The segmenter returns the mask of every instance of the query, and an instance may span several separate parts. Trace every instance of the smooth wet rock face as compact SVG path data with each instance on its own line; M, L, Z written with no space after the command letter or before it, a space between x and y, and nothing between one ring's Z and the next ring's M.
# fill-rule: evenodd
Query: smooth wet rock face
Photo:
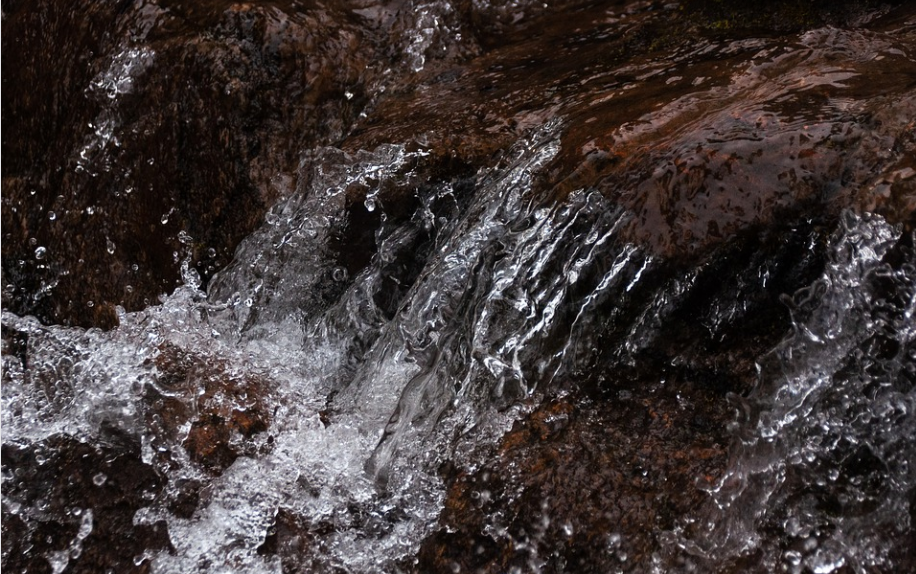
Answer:
M76 3L4 2L3 333L3 568L23 572L615 572L895 572L915 569L916 352L913 342L916 187L916 12L910 3L742 2L446 2L256 3L151 0Z

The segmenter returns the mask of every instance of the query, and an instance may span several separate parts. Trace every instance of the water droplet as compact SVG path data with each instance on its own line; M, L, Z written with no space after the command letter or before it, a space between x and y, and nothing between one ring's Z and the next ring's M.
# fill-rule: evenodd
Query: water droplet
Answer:
M44 259L47 253L47 249L45 247L41 246L35 249L35 259L40 260Z
M93 476L93 482L96 486L100 486L104 485L107 480L107 475L101 472Z
M346 269L341 267L338 267L333 270L332 275L333 280L339 282L346 281L348 277L348 273Z
M134 290L133 286L128 284L128 285L125 286L125 291L129 294L133 292Z
M88 305L86 306L90 308L94 307L95 304L94 303L92 300L88 300L86 304Z
M376 208L376 202L374 198L368 197L367 197L364 202L365 208L366 206L367 211L371 212L375 210Z
M106 238L106 249L109 254L114 254L115 250L115 244L108 238Z
M50 211L49 210L48 215L49 220L53 221L56 220L57 216L55 212L54 211Z
M160 220L163 225L167 224L169 220L170 213L167 213L162 215L161 220Z

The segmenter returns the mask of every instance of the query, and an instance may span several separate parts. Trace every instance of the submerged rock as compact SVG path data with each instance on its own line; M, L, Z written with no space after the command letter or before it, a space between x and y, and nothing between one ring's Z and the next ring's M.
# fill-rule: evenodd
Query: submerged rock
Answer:
M144 386L143 399L146 405L146 426L153 436L150 446L156 450L160 464L174 464L172 451L179 442L191 460L217 475L243 454L255 455L259 447L250 440L256 435L270 429L270 383L252 377L234 375L220 368L212 359L192 355L169 344L164 344L156 358L149 361L157 370L153 382ZM269 440L259 448L269 448Z

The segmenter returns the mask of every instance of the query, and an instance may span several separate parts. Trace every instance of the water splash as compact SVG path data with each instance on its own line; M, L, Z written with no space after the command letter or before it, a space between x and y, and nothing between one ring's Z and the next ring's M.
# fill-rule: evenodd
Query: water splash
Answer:
M916 389L913 364L915 336L912 319L916 306L914 252L898 243L901 232L878 217L847 214L834 242L833 254L822 277L786 301L792 312L793 334L760 361L758 386L747 399L735 398L739 411L729 465L722 479L710 490L710 500L701 513L687 521L667 542L681 549L674 562L682 571L707 571L738 563L755 571L834 572L845 566L858 572L889 568L906 554L911 523L911 488L914 478ZM672 562L658 561L657 572L671 567Z
M397 561L414 553L441 510L444 492L436 467L450 457L473 465L473 450L493 443L558 373L574 367L588 322L589 308L610 290L632 285L649 262L636 247L617 242L615 235L628 216L598 194L579 190L559 205L543 206L532 196L533 178L557 153L558 122L552 122L512 148L502 164L474 175L471 182L446 181L420 187L413 167L428 156L421 147L389 146L351 155L330 148L304 156L297 191L271 209L262 228L239 246L234 262L210 283L208 297L186 260L182 267L183 285L158 305L134 314L118 310L120 328L109 332L45 326L4 312L3 325L22 348L4 350L3 423L7 442L39 442L61 434L89 441L116 431L139 439L142 460L169 479L163 494L134 516L137 526L166 522L174 552L145 552L155 572L219 571L266 572L279 569L279 559L259 552L280 516L293 516L306 530L323 532L311 559L316 568L340 567L348 571L393 570ZM369 209L352 200L354 193L374 199L379 219L374 257L351 277L339 263L332 237L346 231L355 209ZM389 224L385 198L392 193L417 193L416 212L398 225ZM169 510L192 484L206 484L206 495L192 514ZM234 430L222 440L213 421L227 419Z

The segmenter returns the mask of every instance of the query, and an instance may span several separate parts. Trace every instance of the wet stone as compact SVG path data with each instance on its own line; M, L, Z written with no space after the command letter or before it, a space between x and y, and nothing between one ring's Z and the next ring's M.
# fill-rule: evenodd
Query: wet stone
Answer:
M705 498L703 488L714 484L724 465L726 455L723 428L714 422L723 418L722 403L713 396L703 397L697 386L685 381L679 388L648 394L649 384L639 385L616 400L595 402L572 396L548 401L504 436L497 454L474 473L460 473L452 484L438 531L424 542L414 572L445 571L501 572L513 569L581 572L643 571L658 546L657 533L673 527L675 519L696 508ZM686 409L679 405L676 392L691 396L693 404Z
M253 440L270 428L270 384L249 375L238 376L221 369L219 365L166 343L159 349L160 353L150 361L157 373L153 381L145 386L143 400L146 407L145 415L148 427L153 433L153 447L159 454L161 464L170 465L171 450L179 446L186 451L191 460L217 475L234 462L239 455L257 453L259 449L269 448L269 442Z
M149 571L149 563L138 564L134 560L146 551L167 550L170 546L166 524L162 520L151 524L134 524L134 513L147 505L163 492L164 482L154 469L140 460L140 445L132 438L114 432L103 441L92 445L69 437L56 436L42 442L23 446L4 444L3 449L4 498L3 507L3 568L12 572L52 572L52 564L60 564L60 571L85 573L106 571L113 568L122 572L144 573ZM108 477L103 483L95 479L101 471Z

